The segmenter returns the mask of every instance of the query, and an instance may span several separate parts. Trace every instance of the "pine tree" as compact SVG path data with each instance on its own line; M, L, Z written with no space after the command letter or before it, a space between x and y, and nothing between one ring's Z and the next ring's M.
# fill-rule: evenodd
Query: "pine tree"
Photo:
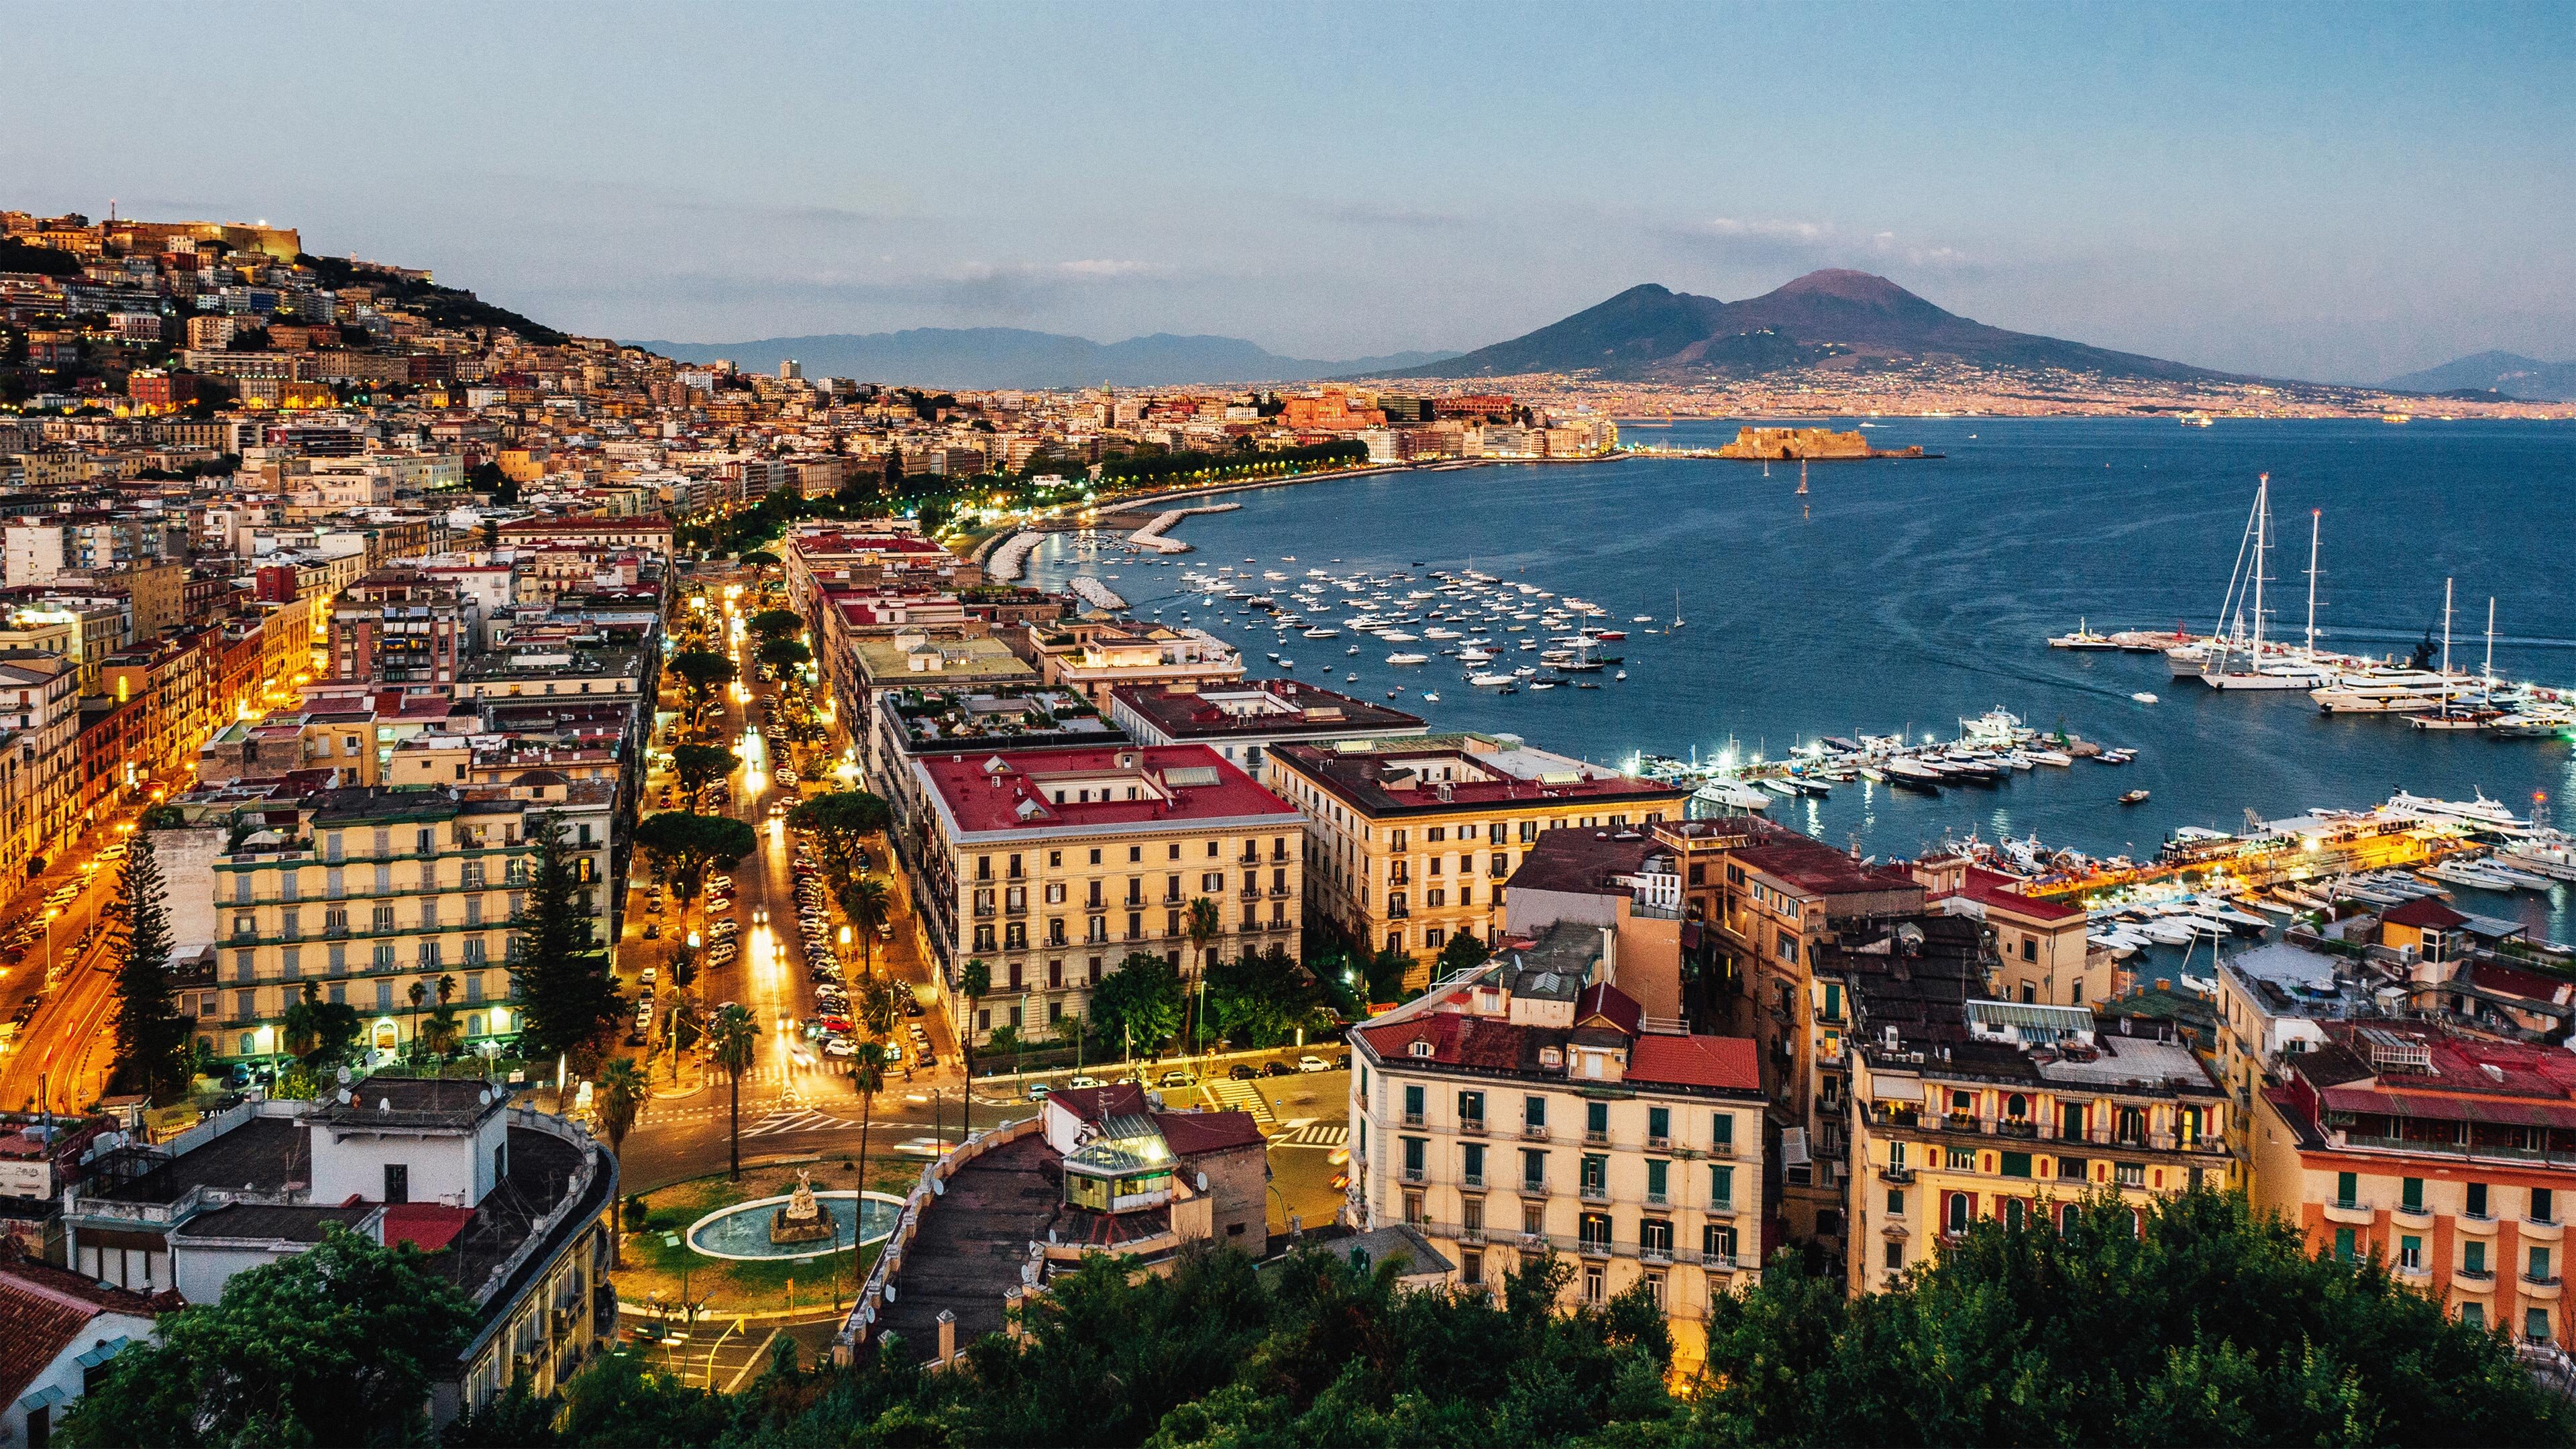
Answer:
M564 846L561 825L551 813L541 816L529 835L536 848L524 907L512 919L518 949L509 969L519 1001L521 1054L529 1060L541 1060L584 1044L621 1016L621 1003L577 875L574 857Z
M118 976L116 1075L123 1085L165 1101L185 1091L189 1076L185 1049L196 1019L178 1015L169 970L170 935L164 906L165 888L148 832L134 836L118 882L130 927Z

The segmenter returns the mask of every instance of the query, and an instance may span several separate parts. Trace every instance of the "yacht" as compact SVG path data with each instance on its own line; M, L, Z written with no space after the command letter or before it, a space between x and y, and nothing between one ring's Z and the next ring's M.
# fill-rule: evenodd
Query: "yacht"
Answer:
M2323 713L2404 713L2440 708L2450 684L2443 676L2430 670L2398 669L2342 675L2329 684L2310 690L2311 698Z
M2119 647L2109 637L2092 632L2084 619L2080 618L2078 630L2069 634L2049 637L2048 642L2051 647L2072 650L2113 650Z
M1428 656L1419 653L1405 652L1396 652L1386 656L1384 662L1390 665L1407 666L1428 663Z
M1327 639L1338 637L1340 630L1329 627L1316 627L1303 630L1303 637L1314 639Z

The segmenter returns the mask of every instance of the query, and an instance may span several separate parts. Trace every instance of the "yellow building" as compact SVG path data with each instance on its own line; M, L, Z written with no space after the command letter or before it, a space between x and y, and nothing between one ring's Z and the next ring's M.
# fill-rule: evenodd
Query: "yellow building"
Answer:
M1680 814L1690 788L1646 781L1499 737L1473 733L1319 744L1281 744L1268 752L1264 766L1269 787L1307 814L1312 909L1323 927L1371 952L1383 949L1418 956L1406 987L1416 992L1429 984L1431 959L1458 934L1491 942L1504 926L1503 884L1542 832L1560 827L1625 832Z
M1705 1317L1715 1297L1758 1281L1764 1234L1764 1135L1760 1076L1751 1040L1646 1030L1636 1001L1590 976L1599 942L1597 930L1574 924L1557 926L1529 951L1509 950L1476 973L1353 1030L1349 1209L1363 1231L1406 1224L1451 1255L1450 1282L1491 1292L1520 1264L1550 1252L1576 1265L1567 1296L1593 1306L1642 1284L1668 1316L1682 1373L1705 1359Z
M1884 1285L1979 1219L2039 1227L2091 1192L2109 1190L2141 1209L2162 1194L2238 1183L2226 1136L2233 1106L2197 1054L2179 1041L2098 1033L2088 1009L1983 999L1988 973L1980 924L1960 916L1931 916L1892 924L1866 943L1845 936L1818 971L1848 987L1853 1017L1831 1050L1850 1059L1849 1168L1836 1161L1834 1175L1850 1182L1850 1228L1844 1247L1848 1283L1855 1292Z

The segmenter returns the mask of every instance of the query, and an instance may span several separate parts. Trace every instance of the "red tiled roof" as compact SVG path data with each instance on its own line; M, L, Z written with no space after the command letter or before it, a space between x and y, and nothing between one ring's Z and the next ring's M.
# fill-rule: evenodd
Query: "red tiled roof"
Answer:
M1749 1038L1650 1034L1639 1037L1632 1047L1626 1076L1629 1081L1759 1091L1762 1085L1755 1045Z
M989 751L920 757L915 763L960 830L970 833L994 831L1106 828L1224 819L1263 818L1263 825L1282 829L1301 818L1297 809L1262 787L1208 746L1066 748L1014 753L989 773L985 766L999 759ZM1083 801L1069 788L1067 801L1059 804L1045 782L1048 776L1117 773L1123 756L1167 797ZM1209 770L1213 784L1171 785L1170 771Z
M1390 1024L1360 1028L1360 1035L1380 1058L1391 1062L1417 1059L1496 1070L1515 1071L1524 1067L1523 1039L1529 1029L1500 1020L1448 1012L1431 1012ZM1433 1050L1428 1058L1414 1058L1411 1044L1418 1040L1430 1042Z
M2079 908L2058 902L2044 901L2022 894L2018 888L2025 883L1998 872L1971 865L1964 868L1964 882L1959 894L1986 905L1997 906L2042 920L2057 921L2083 917L2085 912Z
M0 1403L14 1403L38 1374L78 1340L91 1321L104 1311L149 1317L156 1311L152 1301L127 1290L102 1286L63 1269L22 1259L0 1264Z
M1763 843L1742 848L1733 853L1739 862L1802 890L1824 895L1921 889L1909 874L1897 870L1866 868L1843 852L1806 837L1783 833Z
M2571 983L2565 980L2487 961L2471 961L2462 968L2468 984L2485 990L2541 1002L2562 1003L2569 1000Z
M390 1205L386 1208L383 1232L387 1242L409 1242L424 1252L435 1252L445 1247L461 1233L475 1216L473 1209L434 1203L406 1203Z
M1181 1157L1245 1147L1258 1148L1264 1143L1254 1118L1246 1111L1166 1112L1151 1114L1171 1152Z
M2397 925L2420 929L2449 930L2465 924L2469 918L2443 905L2435 898L2427 896L2413 899L2384 913L2381 918L2383 925Z
M1635 1000L1607 983L1596 983L1585 988L1576 999L1575 1023L1580 1026L1597 1016L1620 1032L1632 1036L1638 1033L1643 1010Z

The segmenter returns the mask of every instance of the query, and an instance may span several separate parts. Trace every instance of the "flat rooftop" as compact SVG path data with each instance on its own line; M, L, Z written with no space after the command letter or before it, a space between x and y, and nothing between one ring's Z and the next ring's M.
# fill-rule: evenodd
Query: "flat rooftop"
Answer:
M1113 691L1113 700L1177 743L1245 738L1329 738L1361 734L1421 734L1428 728L1421 717L1292 679L1272 679L1219 686L1122 686Z
M1302 822L1303 813L1265 789L1205 745L1151 747L1091 747L1015 752L1006 756L987 752L916 756L912 766L957 836L1006 831L1047 832L1183 828L1193 823L1252 822L1263 828L1287 829Z

